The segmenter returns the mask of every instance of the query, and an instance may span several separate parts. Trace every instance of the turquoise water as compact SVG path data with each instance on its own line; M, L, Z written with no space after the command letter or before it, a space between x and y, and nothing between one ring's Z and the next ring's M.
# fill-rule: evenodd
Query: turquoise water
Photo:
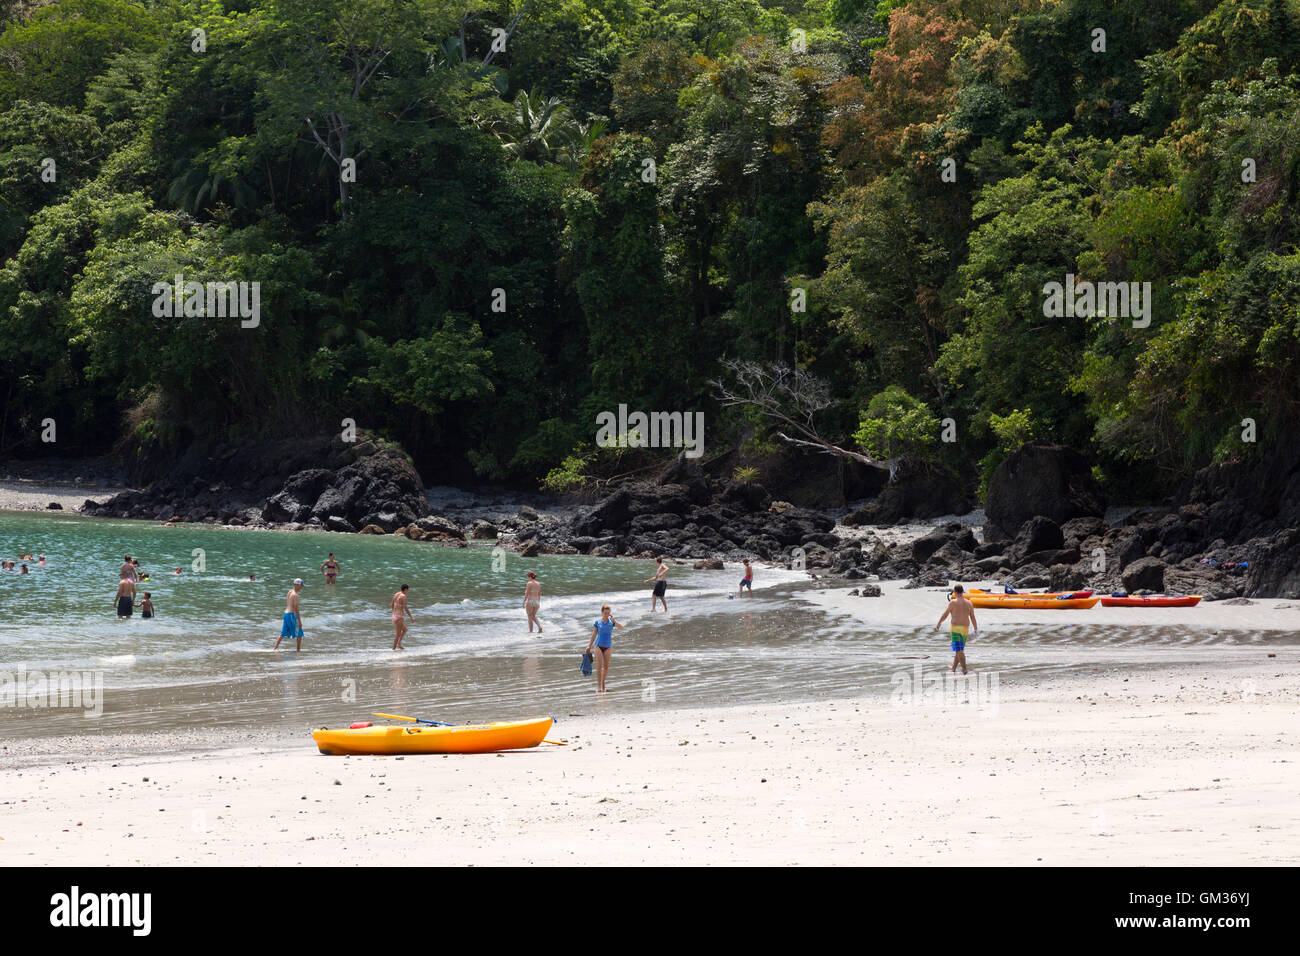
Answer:
M183 728L252 728L297 734L313 726L344 724L378 711L456 722L603 713L888 693L901 668L942 668L950 657L945 641L928 627L858 624L800 600L810 583L804 574L759 566L753 598L732 599L740 570L698 571L676 564L670 574L669 614L650 614L650 561L559 556L524 559L486 544L452 549L395 537L260 531L0 511L0 556L45 553L50 564L27 575L0 574L0 685L19 672L93 672L103 683L102 711L88 721L85 709L0 706L0 737L44 737ZM978 666L1010 677L1234 659L1251 646L1297 643L1295 632L1214 633L1157 627L1117 627L1076 616L1048 626L993 627L978 643ZM599 699L577 665L603 601L627 627L616 632L609 694ZM114 597L122 555L138 557L149 574L156 619L116 619ZM307 583L302 595L303 653L273 649L291 581L300 575ZM393 652L389 601L401 583L409 583L413 623L403 652ZM529 634L521 602L527 569L541 577L543 635ZM326 586L318 568L332 549L344 568L336 586ZM936 620L943 595L933 594Z

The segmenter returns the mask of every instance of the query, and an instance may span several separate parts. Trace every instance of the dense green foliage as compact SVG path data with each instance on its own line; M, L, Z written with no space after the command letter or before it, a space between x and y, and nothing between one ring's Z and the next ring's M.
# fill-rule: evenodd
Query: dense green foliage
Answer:
M710 442L754 434L754 416L715 407L709 384L725 358L798 364L827 382L835 399L821 426L873 454L946 460L973 481L1029 436L1088 450L1106 474L1176 479L1207 458L1238 452L1242 418L1254 418L1263 437L1291 424L1300 399L1300 11L1297 0L805 0L21 0L2 0L0 21L0 455L39 455L43 420L57 421L61 453L104 451L125 429L163 442L336 428L344 417L403 442L434 481L470 476L569 485L593 457L594 413L615 408L709 411ZM186 282L260 282L260 321L156 313L154 285L180 273ZM1078 283L1150 283L1149 325L1103 315L1048 314L1045 286ZM955 420L957 441L938 440L941 419Z

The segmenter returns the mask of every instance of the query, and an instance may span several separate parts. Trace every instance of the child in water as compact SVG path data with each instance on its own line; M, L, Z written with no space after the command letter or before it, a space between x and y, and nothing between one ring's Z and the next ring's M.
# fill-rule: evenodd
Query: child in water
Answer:
M142 618L147 619L154 617L154 608L151 601L151 592L144 592L142 601L137 606L141 608L142 614Z

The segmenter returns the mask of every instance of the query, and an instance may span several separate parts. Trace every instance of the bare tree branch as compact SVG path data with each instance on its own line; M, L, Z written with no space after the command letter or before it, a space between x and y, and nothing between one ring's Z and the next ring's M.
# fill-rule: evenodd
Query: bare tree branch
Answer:
M802 437L793 437L779 430L775 433L782 440L797 447L806 447L888 471L892 482L898 470L898 459L879 460L842 447L821 436L816 427L815 416L833 403L827 384L804 370L780 363L764 364L739 360L726 360L721 364L729 372L734 385L719 379L708 381L714 387L716 399L725 407L738 406L754 408L761 414Z

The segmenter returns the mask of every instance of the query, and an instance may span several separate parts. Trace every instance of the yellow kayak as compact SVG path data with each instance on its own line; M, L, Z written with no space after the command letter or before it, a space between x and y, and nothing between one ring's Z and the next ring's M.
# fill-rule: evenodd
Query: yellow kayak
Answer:
M553 722L549 716L534 719L478 725L430 726L374 726L352 729L319 729L312 732L320 753L330 755L360 755L481 753L537 747L547 735Z

